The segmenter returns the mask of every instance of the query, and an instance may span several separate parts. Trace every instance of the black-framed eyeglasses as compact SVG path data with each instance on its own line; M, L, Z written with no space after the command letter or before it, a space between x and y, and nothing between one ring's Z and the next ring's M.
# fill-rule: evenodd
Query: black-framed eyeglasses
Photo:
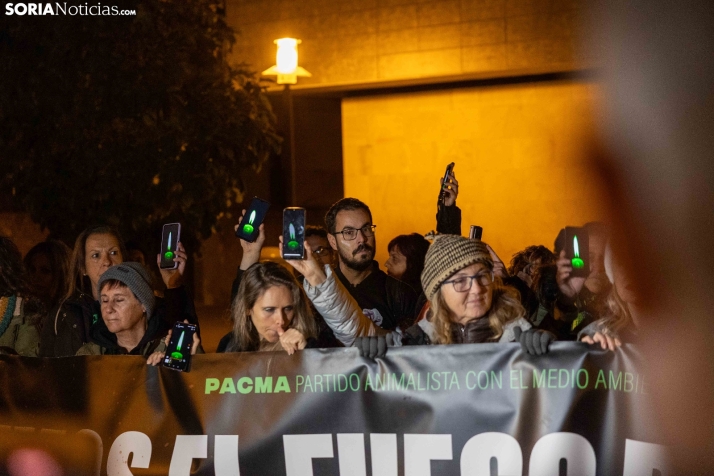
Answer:
M325 256L330 254L331 249L327 247L321 246L320 246L311 252L314 253L312 254L319 256Z
M345 227L342 231L336 232L333 234L342 234L345 240L350 241L356 239L358 233L360 230L365 238L374 236L376 225L366 225L361 228L357 229L349 227Z
M462 276L455 279L443 282L442 285L450 283L452 284L456 292L466 292L470 290L475 279L480 286L485 287L490 286L494 280L494 273L490 271L471 276Z

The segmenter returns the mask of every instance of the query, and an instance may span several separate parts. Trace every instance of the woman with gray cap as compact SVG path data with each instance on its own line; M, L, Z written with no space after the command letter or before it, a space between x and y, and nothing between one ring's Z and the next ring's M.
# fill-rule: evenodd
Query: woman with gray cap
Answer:
M124 354L148 356L153 352L162 350L164 344L162 340L168 330L163 320L154 315L156 304L148 273L139 263L126 262L108 268L99 278L97 289L101 311L101 319L91 328L90 335L91 341L83 345L75 355L120 355Z
M425 294L430 303L431 311L427 317L407 330L401 342L406 345L477 343L496 342L501 343L520 342L525 352L539 355L547 352L550 342L554 340L554 336L544 331L532 329L530 323L524 319L525 312L516 290L503 284L500 278L493 273L494 262L485 243L455 235L439 235L427 252L421 280Z

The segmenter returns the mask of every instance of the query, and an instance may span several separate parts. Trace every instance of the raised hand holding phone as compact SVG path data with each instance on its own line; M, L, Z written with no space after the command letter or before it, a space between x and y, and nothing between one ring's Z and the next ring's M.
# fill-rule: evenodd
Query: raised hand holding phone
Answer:
M263 222L271 203L254 196L247 210L244 210L239 223L235 228L235 232L236 236L247 242L255 242L259 236L259 227Z
M445 206L452 206L454 205L458 195L458 182L455 177L455 174L452 170L446 177L441 179L441 183L443 191L443 201ZM446 180L446 186L444 184Z
M264 225L262 222L258 228L258 233L254 241L250 242L240 238L240 243L243 250L240 266L240 270L247 270L252 265L256 263L260 260L260 254L266 239L264 229ZM247 211L243 208L239 224L235 225L234 228L238 236L238 230L244 220Z
M283 210L283 240L282 257L286 260L301 260L305 258L305 237L306 209L298 207L288 207Z
M327 278L323 266L314 256L309 246L305 246L305 258L298 260L293 259L285 261L304 276L308 283L313 286L318 286L324 282ZM283 236L279 236L279 249L282 257L283 255Z
M566 256L566 251L562 249L556 263L557 267L556 281L562 294L571 299L580 293L586 278L573 276L573 267L571 263L571 259Z
M453 195L453 201L450 197L449 199L452 206L455 201L456 195L451 193L454 190L451 188L451 181L456 179L453 179L453 170L455 166L455 162L451 162L446 168L444 176L441 180L441 187L439 195L439 201L443 202L446 206L450 206L447 202L447 195Z
M181 242L178 242L176 250L172 259L176 263L176 267L167 269L161 267L161 262L162 258L161 254L157 255L157 264L159 268L162 279L168 290L180 287L183 283L183 273L184 275L187 259L187 253Z
M179 266L175 259L176 256L177 246L180 241L181 229L180 223L169 223L162 226L162 237L161 239L159 267L161 269L175 269Z

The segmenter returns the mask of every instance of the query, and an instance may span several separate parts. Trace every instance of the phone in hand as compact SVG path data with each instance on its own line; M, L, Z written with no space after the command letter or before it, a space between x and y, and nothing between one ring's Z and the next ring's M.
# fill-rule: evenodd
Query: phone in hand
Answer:
M180 240L181 227L180 223L171 223L163 225L160 254L160 269L176 269L178 266L178 262L173 261L176 256L178 243Z
M480 241L482 238L482 227L474 225L471 225L469 235L469 239L478 240Z
M305 234L306 212L305 208L293 207L284 208L283 215L283 229L282 233L283 239L283 258L287 260L301 260L305 258Z
M439 196L439 200L443 202L445 198L445 192L446 188L448 185L449 176L450 176L455 166L455 162L451 162L447 167L442 182L442 184Z
M566 257L569 259L573 269L571 276L576 277L587 277L590 273L589 248L589 236L587 230L581 227L565 227L565 245Z
M171 336L166 351L163 362L163 366L172 369L185 372L190 371L191 355L193 344L193 337L198 327L194 324L180 322L176 322L173 327Z
M251 243L256 241L256 240L259 235L259 227L263 222L271 203L254 196L235 233L237 237Z

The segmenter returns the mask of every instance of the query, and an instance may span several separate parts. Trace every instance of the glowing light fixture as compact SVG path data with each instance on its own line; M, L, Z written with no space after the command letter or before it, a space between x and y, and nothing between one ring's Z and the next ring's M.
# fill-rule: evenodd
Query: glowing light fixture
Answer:
M276 65L272 66L261 73L266 76L273 75L277 76L277 84L297 84L297 77L309 77L313 75L298 65L298 55L297 46L302 40L291 38L274 39L274 43L277 44Z

